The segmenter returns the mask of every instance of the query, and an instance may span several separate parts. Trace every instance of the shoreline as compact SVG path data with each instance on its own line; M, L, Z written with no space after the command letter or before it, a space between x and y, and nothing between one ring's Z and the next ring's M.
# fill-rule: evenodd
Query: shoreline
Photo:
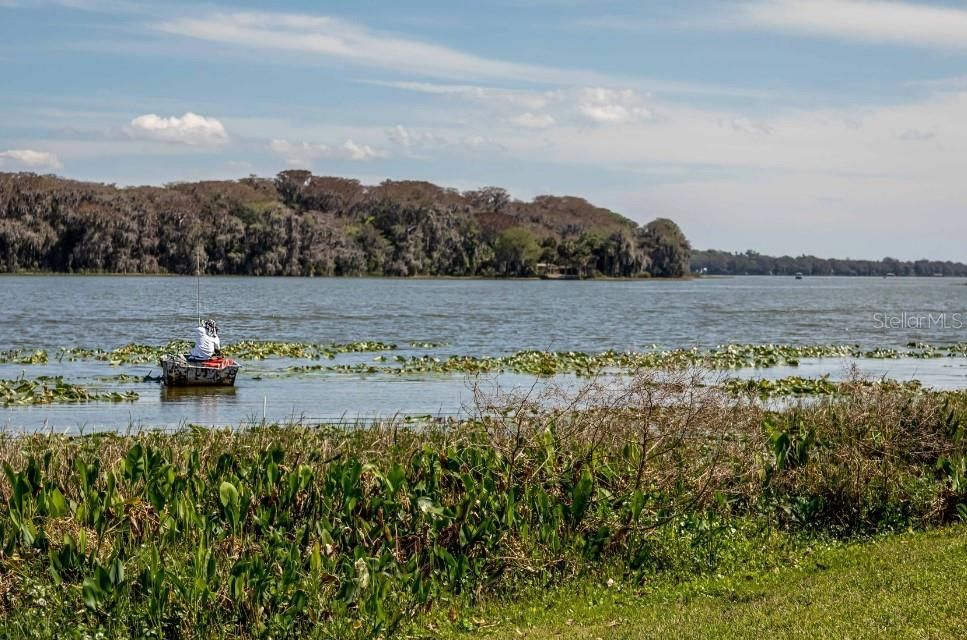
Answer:
M643 276L630 277L604 276L564 280L542 278L538 276L517 277L511 276L466 276L432 275L399 276L363 274L355 275L265 275L241 274L198 274L119 272L68 272L46 271L20 271L16 272L0 272L0 278L72 277L149 278L192 278L196 277L213 278L317 279L350 280L354 279L408 281L495 281L520 282L545 280L551 282L675 282L699 280L715 280L743 278L795 279L793 275L735 274L693 274L675 277ZM803 279L821 279L832 278L836 279L917 280L967 280L967 276L946 276L939 278L932 276L897 276L889 278L877 275L806 275Z
M292 279L331 279L348 280L357 279L407 281L434 280L478 281L530 281L569 282L608 281L630 282L639 281L681 281L722 278L728 278L734 276L705 276L693 275L674 277L643 276L633 277L599 276L574 280L563 280L547 279L536 276L517 277L513 276L464 276L430 275L399 276L362 274L356 275L264 275L242 274L205 274L198 274L205 278L261 278ZM11 277L44 277L48 276L81 277L122 277L195 278L197 274L98 272L65 272L26 271L22 272L0 272L0 278Z

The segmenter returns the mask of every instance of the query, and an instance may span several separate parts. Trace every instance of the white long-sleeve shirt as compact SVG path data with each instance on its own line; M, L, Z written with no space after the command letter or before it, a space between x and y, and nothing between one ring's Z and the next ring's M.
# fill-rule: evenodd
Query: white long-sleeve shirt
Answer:
M212 357L216 349L220 349L220 342L217 336L209 336L203 327L199 326L196 330L195 347L190 351L190 356L195 359L206 360Z

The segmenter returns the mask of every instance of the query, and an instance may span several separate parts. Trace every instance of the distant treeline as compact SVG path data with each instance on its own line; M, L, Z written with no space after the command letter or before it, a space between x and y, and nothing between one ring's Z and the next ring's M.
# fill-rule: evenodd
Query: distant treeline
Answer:
M899 276L967 276L967 265L959 262L925 260L903 261L888 257L881 260L826 259L813 256L777 257L762 255L752 251L734 253L712 250L697 250L692 252L690 265L692 272L716 275L792 275L799 273L816 276L838 275L847 276L884 276L888 274Z
M691 247L675 222L661 218L641 227L625 217L576 197L539 196L529 203L511 199L505 190L494 187L462 192L419 181L387 181L371 187L350 179L314 176L309 171L291 170L270 179L253 176L235 181L214 181L125 188L25 173L0 173L0 271L159 273L195 273L268 275L533 276L545 269L589 277L681 276L687 274Z

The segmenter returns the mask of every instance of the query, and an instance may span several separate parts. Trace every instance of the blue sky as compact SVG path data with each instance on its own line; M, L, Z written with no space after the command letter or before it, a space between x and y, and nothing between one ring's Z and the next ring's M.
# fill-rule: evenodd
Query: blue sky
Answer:
M543 193L578 195L643 222L662 215L677 220L696 247L827 256L967 259L967 5L959 3L865 0L682 0L677 2L598 0L496 0L489 2L308 2L156 3L133 0L0 0L0 171L28 170L125 185L264 175L295 167L377 183L384 179L424 179L460 189L499 184L524 200Z

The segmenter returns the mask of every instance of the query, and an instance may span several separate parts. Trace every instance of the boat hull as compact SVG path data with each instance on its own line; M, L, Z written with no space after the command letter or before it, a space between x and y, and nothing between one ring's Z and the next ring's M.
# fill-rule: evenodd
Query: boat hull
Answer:
M192 361L182 356L165 356L159 361L163 371L164 384L171 387L214 386L233 386L235 381L239 366L234 360L224 358L212 359L204 362Z

